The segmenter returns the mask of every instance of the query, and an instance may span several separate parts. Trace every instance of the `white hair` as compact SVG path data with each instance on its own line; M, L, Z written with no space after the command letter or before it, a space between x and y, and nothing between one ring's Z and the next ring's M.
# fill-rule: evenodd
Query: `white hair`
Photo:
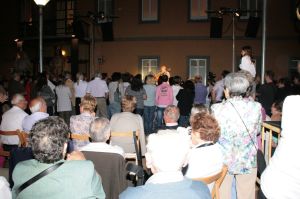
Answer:
M170 171L180 171L184 164L187 158L188 153L190 148L190 140L188 136L181 134L175 130L159 130L157 134L152 134L148 136L147 152L151 157L151 164L159 171L167 172Z
M30 107L31 114L32 113L39 112L42 106L42 104L39 100L35 105Z
M89 133L93 142L106 142L108 137L109 137L111 128L110 129L110 124L108 119L103 117L99 118L97 118L93 121L91 122L90 126Z
M23 100L25 100L24 96L20 94L15 94L12 99L11 102L12 105L16 105L22 101Z
M224 84L227 89L228 87L228 89L231 94L240 95L246 93L248 88L250 85L250 84L245 74L241 73L230 73L225 77Z

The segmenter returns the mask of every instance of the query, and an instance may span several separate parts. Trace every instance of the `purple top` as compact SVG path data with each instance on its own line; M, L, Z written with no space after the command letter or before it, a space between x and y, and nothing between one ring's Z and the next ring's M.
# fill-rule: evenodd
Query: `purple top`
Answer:
M195 93L194 104L206 104L206 97L208 92L206 86L205 86L201 83L197 83L195 86Z

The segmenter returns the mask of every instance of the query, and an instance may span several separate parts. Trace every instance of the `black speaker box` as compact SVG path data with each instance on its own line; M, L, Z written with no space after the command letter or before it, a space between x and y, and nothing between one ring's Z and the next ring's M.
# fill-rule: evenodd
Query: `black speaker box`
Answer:
M113 31L113 23L111 22L107 22L105 23L101 23L102 37L103 41L112 41L114 40Z
M256 38L260 23L260 18L258 17L250 17L248 21L247 28L246 27L245 37L254 38Z
M219 17L211 17L210 21L211 19L210 35L211 38L221 38L222 36L223 22L223 18Z

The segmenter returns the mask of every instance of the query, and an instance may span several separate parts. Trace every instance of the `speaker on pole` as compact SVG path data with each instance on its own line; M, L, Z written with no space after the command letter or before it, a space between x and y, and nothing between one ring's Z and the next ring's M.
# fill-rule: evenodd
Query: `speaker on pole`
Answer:
M256 38L260 23L260 18L258 17L249 17L249 18L245 34L245 37L254 38Z
M111 22L104 22L106 23L101 23L102 37L103 41L112 41L114 40L113 31L113 23Z
M210 33L210 37L213 38L221 38L222 36L223 22L223 18L221 17L211 17L211 22Z

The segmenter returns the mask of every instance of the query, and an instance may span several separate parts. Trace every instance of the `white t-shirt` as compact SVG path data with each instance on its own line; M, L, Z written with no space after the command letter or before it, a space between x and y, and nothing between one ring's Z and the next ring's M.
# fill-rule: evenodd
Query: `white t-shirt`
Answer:
M250 57L251 56L245 55L247 56L243 56L241 60L240 66L239 66L241 70L243 70L247 71L251 74L254 79L256 75L256 70L255 65L252 61Z
M75 97L80 98L84 97L86 93L87 87L87 82L82 80L79 80L79 82L74 83L75 95Z

